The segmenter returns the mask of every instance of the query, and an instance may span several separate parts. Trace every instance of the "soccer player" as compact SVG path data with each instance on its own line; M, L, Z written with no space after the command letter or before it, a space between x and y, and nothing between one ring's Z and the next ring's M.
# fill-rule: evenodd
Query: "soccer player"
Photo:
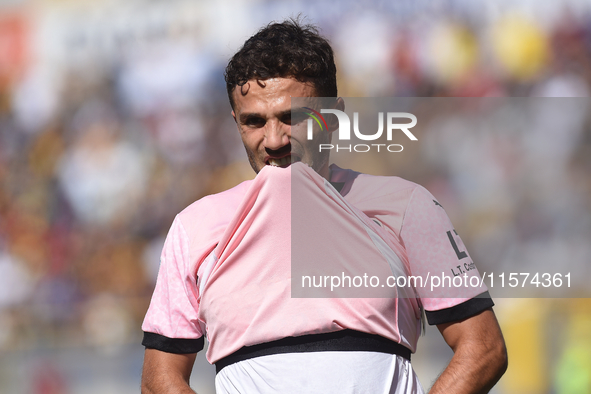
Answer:
M481 393L490 390L507 368L507 356L504 341L485 289L480 288L453 298L439 297L427 287L416 286L416 298L291 298L291 264L292 220L303 220L290 212L294 178L302 181L298 201L310 202L301 213L307 222L321 215L319 222L335 232L310 228L306 238L310 249L350 261L387 259L390 269L421 277L457 266L474 267L468 254L456 246L461 244L442 207L426 189L399 178L370 176L330 165L328 152L317 152L318 143L329 143L334 124L327 130L315 130L312 141L293 132L291 97L333 97L332 108L342 110L345 102L337 97L336 72L331 46L315 29L292 20L268 25L249 39L230 61L226 70L227 88L234 118L256 177L225 192L200 199L176 216L165 243L156 288L143 325L146 350L142 378L142 393L191 393L189 379L197 352L203 348L205 334L209 340L208 360L216 365L216 391L225 393L424 393L410 363L410 355L416 350L423 308L430 324L435 324L455 354L432 387L430 393ZM343 222L351 235L336 246ZM478 275L476 268L465 274Z

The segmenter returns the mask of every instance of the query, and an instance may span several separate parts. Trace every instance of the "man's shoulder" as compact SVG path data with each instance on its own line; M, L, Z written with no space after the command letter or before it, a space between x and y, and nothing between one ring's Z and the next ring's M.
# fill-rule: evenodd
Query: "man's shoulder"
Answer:
M421 185L403 178L397 176L375 175L368 174L348 169L343 169L333 164L331 168L333 176L332 181L345 183L344 193L351 193L350 197L366 199L372 199L389 195L404 195L408 197L418 188L424 189Z
M391 209L405 214L410 211L421 210L425 210L422 212L432 212L424 208L438 205L443 208L430 191L420 184L405 179L397 176L380 176L360 174L358 183L356 186L356 198L368 200L368 203L373 204L381 201ZM437 211L438 214L442 212Z
M412 181L396 176L376 175L366 174L360 173L360 179L364 184L364 186L374 185L373 186L374 189L379 189L390 192L397 192L407 190L413 190L417 188L422 188L422 186Z

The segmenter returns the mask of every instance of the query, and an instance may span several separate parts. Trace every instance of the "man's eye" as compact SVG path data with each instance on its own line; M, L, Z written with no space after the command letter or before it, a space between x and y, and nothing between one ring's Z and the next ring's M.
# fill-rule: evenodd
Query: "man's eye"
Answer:
M289 117L289 123L284 121L284 123L288 123L289 124L294 125L298 124L308 118L308 116L306 113L299 111L292 111Z
M291 125L292 123L292 118L291 114L285 114L280 118L281 122L287 125Z
M248 118L244 123L245 126L256 128L260 128L264 126L266 122L265 121L264 119L260 118Z

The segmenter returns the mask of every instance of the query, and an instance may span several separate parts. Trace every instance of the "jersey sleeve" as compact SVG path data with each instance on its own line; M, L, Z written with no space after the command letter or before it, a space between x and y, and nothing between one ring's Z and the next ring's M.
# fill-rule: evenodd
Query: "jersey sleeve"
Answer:
M416 291L426 312L429 325L440 324L465 319L493 306L487 287L480 281L480 275L465 246L450 221L442 205L423 187L417 186L411 196L405 214L400 234L408 255L411 275L420 278L417 282Z
M203 333L198 320L198 290L196 286L196 273L192 270L188 260L189 252L188 237L178 215L174 221L167 236L161 256L160 267L154 292L142 326L144 333L142 344L146 347L172 353L182 354L195 353L203 349L204 343Z

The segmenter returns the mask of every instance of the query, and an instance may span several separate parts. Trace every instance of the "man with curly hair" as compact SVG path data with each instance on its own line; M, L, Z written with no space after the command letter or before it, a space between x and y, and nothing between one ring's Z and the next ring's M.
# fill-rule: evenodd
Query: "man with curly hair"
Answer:
M216 365L216 391L226 393L424 393L409 361L419 338L423 309L429 324L436 325L455 354L432 387L430 393L487 393L505 371L508 355L486 288L454 298L439 298L425 289L416 290L416 297L390 298L291 298L291 226L292 176L307 180L299 193L317 209L327 229L338 228L339 223L352 223L360 229L352 238L339 243L330 230L316 237L311 227L310 249L322 248L352 261L386 259L392 267L420 276L437 267L454 267L471 259L465 251L458 251L448 217L432 195L419 185L397 178L371 176L329 165L329 153L317 151L318 143L329 142L335 125L316 131L309 141L291 128L301 121L292 117L291 97L328 98L331 109L344 110L344 101L337 96L336 71L332 48L314 27L292 20L270 24L251 37L229 62L225 74L231 109L250 162L258 177L219 194L205 197L185 209L175 219L164 246L158 280L143 326L146 350L141 384L143 393L191 393L189 378L197 352L203 348L205 335L209 340L208 360ZM383 245L379 251L365 242L368 234L374 234L373 243ZM437 252L437 261L426 255L424 244Z

